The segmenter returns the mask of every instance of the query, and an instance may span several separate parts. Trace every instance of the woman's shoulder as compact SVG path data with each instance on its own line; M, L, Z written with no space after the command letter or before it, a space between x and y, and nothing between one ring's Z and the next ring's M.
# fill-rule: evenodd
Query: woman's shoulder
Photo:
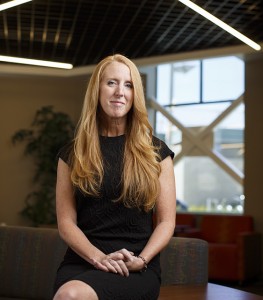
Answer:
M61 158L64 162L68 164L70 163L70 159L73 149L74 145L74 141L73 140L69 142L62 146L59 150L57 156L57 158Z
M155 136L152 137L152 142L154 146L157 150L159 155L160 155L162 161L163 160L168 156L171 156L172 160L174 157L174 153L164 141L159 138Z

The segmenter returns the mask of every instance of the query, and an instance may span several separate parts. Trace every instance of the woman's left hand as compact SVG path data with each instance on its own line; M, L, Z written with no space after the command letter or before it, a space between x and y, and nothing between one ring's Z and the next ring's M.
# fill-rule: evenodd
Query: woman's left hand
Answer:
M145 265L143 260L140 257L134 256L132 261L128 261L124 263L126 264L128 270L131 272L135 272L140 271L144 268Z
M111 272L113 272L113 270L121 275L125 276L129 276L129 272L136 272L142 270L144 267L144 263L142 259L136 256L134 256L134 253L129 251L125 249L121 249L121 250L113 252L105 256L105 257L101 262L97 262L96 267L96 268L101 269L107 267L107 269Z
M116 261L118 261L122 260L125 264L128 270L129 271L134 272L142 270L144 267L144 263L142 259L140 257L134 256L134 253L129 251L126 249L121 249L121 250L114 252L107 256Z
M130 251L126 250L128 249L123 248L123 249L113 252L107 255L110 258L117 261L118 260L122 260L126 262L132 262L134 258L134 253Z
M100 262L96 262L96 265L93 265L98 269L100 269L106 271L106 270L110 272L117 273L123 276L129 276L129 270L127 266L126 265L127 262L132 263L135 258L134 253L129 251L126 249L122 249L117 251L116 251L109 254L104 257Z

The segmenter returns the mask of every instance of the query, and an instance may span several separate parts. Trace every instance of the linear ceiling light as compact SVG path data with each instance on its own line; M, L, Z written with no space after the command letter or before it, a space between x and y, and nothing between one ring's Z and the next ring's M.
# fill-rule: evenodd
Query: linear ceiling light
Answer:
M0 11L2 11L12 7L17 6L21 4L25 4L24 3L32 1L33 0L12 0L14 1L10 1L6 3L0 5Z
M254 49L258 51L261 50L261 46L245 36L233 28L214 16L199 6L195 4L191 1L187 0L177 0L180 2L184 4L190 8L206 18L223 29L242 41Z
M30 59L20 58L17 57L3 56L0 55L0 61L8 62L11 63L15 63L32 65L48 67L57 68L68 69L72 69L74 65L66 63L62 63L47 61Z

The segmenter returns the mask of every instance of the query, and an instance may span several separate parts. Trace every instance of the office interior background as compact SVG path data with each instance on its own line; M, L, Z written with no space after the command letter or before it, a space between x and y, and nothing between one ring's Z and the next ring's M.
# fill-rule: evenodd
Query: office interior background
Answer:
M33 187L32 176L34 165L30 157L24 157L22 144L14 146L11 141L12 136L18 129L29 128L36 110L51 104L55 110L67 113L76 124L79 117L88 80L94 66L101 58L114 53L121 53L132 59L138 66L144 79L149 116L156 134L168 143L176 153L175 170L177 183L178 209L194 214L205 213L248 214L254 217L255 229L263 235L263 204L262 199L263 143L262 139L263 121L263 53L253 49L179 2L170 0L120 1L47 1L35 0L28 3L0 12L0 55L46 60L73 64L73 69L67 70L0 62L0 97L1 101L0 122L1 166L0 170L1 188L1 198L0 223L10 225L30 225L20 213L24 206L25 197ZM263 37L262 1L239 0L231 1L193 1L261 45ZM169 114L170 119L162 113L162 108Z

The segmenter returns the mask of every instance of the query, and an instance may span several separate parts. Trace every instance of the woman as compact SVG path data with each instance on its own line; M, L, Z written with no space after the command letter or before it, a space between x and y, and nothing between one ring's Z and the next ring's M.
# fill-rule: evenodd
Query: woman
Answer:
M152 128L149 124L140 74L133 62L120 54L104 58L96 67L90 80L85 98L82 113L74 141L60 152L57 174L57 187L56 192L58 229L62 238L69 246L63 261L59 267L55 284L55 293L54 300L66 299L109 300L153 300L158 298L160 285L160 276L159 253L168 243L174 231L175 221L175 183L172 159L174 154L165 144L152 135ZM155 210L155 226L153 226L153 210Z

